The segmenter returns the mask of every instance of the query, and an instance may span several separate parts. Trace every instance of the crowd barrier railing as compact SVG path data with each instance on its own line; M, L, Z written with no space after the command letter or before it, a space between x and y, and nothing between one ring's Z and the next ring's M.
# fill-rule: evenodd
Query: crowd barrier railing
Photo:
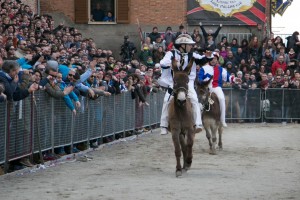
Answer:
M130 131L159 124L162 105L163 92L151 93L147 96L147 101L149 105L139 105L138 100L133 100L130 92L114 95L107 97L101 97L95 100L91 100L84 97L80 97L81 108L77 110L76 116L72 114L65 104L64 100L51 98L48 94L42 91L37 91L32 98L27 98L21 101L4 103L0 103L0 114L4 117L0 121L0 164L18 159L39 152L39 146L42 151L53 150L58 147L71 146L78 143L85 142L95 139L103 139L104 137L111 136L115 137L116 134L125 134L126 131Z
M249 122L265 121L272 122L286 122L289 120L300 120L300 89L268 88L267 90L255 89L249 89L245 90L241 89L223 88L224 93L226 101L226 119L231 120L246 120Z
M146 99L149 105L139 105L138 100L132 100L130 92L119 95L114 95L107 97L101 97L95 100L91 100L84 97L80 97L81 107L74 116L62 99L55 99L48 96L44 91L39 91L34 94L34 98L28 98L18 102L9 102L0 104L0 113L3 117L0 121L0 164L11 161L39 152L39 145L42 151L53 150L58 147L69 146L82 142L87 142L94 139L102 139L108 136L113 136L134 130L159 124L164 96L164 92L150 93ZM226 118L230 123L230 120L244 120L247 122L256 122L265 120L268 122L283 122L289 120L300 120L300 89L268 89L264 91L259 89L240 90L229 88L224 88L224 92L226 101Z

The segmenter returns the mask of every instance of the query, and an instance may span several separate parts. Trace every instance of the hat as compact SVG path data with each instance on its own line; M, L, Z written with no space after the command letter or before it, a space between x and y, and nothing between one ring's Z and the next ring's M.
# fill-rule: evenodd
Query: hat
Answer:
M291 48L289 52L289 54L294 54L295 52L293 48Z
M156 63L154 67L156 68L160 68L161 67L160 63Z
M57 71L58 69L58 62L54 60L49 60L48 62L47 60L46 67L48 69L52 69L50 70Z
M242 71L238 71L237 74L238 75L243 75L243 72Z
M232 63L233 62L229 61L226 63L226 67L228 65L232 65Z

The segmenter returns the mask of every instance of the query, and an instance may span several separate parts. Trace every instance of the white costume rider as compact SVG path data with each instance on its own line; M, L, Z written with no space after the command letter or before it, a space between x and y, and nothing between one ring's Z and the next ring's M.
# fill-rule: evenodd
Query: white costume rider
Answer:
M182 67L185 69L188 64L189 60L189 56L197 59L201 59L205 57L200 55L196 53L192 53L188 54L191 50L193 44L196 44L188 34L182 34L175 40L175 45L177 45L179 50L176 49L172 51L168 51L164 57L160 62L163 70L161 77L158 81L160 85L169 89L166 93L164 99L162 110L160 126L161 126L161 134L166 134L168 133L167 129L168 125L168 109L170 101L173 97L170 93L170 89L172 90L173 86L173 79L171 65L172 67L172 61L173 55L178 62L183 63ZM203 126L202 127L202 122L199 104L196 92L194 88L194 82L196 78L196 66L195 62L194 62L189 75L188 92L188 99L189 97L193 108L193 116L195 124L195 128L197 132L201 131Z
M235 82L235 76L230 76L226 69L220 66L219 67L218 61L219 57L218 53L214 52L213 55L214 55L213 59L203 66L202 67L199 72L198 77L199 82L208 81L213 75L213 80L210 82L209 87L210 92L214 92L217 96L219 100L220 103L221 119L220 119L223 126L223 127L227 127L227 125L225 121L225 112L226 114L225 107L225 97L222 89L223 81L226 82Z

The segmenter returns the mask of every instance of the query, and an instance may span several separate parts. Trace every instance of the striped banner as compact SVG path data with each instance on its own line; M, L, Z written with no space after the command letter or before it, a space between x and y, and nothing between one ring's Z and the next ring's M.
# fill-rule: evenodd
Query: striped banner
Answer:
M264 24L266 20L265 7L266 9L266 0L232 0L228 1L222 0L188 0L187 3L187 21L189 25L198 25L201 21L203 25L217 25L221 24L226 25L234 25L238 26L240 25L257 26L257 24Z

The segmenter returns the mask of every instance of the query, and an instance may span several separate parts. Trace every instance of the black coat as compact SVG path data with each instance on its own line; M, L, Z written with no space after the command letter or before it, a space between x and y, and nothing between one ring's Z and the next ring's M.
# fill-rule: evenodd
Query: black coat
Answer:
M19 85L12 80L14 79L9 80L9 78L5 76L4 72L0 72L0 83L3 83L5 90L4 94L7 96L7 100L10 101L18 101L23 99L29 96L29 91L26 89L22 89L17 86Z

